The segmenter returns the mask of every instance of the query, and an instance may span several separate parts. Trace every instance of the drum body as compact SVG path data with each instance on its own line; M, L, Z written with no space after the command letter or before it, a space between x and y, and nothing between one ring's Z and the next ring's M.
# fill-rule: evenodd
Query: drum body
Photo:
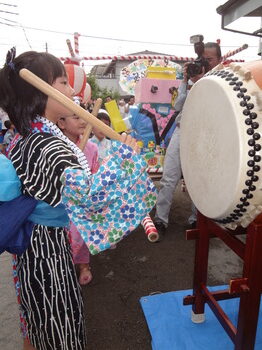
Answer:
M240 225L245 227L262 212L262 153L261 149L262 141L262 60L241 64L232 63L226 67L220 65L209 72L192 87L184 105L181 123L181 139L180 144L181 162L183 174L189 194L193 202L201 213L227 227L233 229Z

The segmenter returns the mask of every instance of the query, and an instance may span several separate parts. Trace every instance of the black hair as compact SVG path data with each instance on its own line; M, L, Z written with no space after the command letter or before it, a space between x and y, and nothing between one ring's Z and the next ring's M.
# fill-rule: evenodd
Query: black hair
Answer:
M38 115L43 116L45 111L48 97L43 93L24 80L19 76L19 72L23 67L29 70L49 84L52 85L58 77L67 76L64 66L56 57L48 53L42 52L29 51L20 55L11 62L6 61L6 63L0 71L0 106L7 114L17 130L22 136L26 136L29 132L31 121Z
M5 122L4 120L4 126L7 128L5 129L10 129L12 124L10 120L6 120Z
M97 114L97 118L100 120L104 120L109 122L110 123L111 123L110 119L108 115L109 114L107 114L103 112L100 112Z
M207 48L215 48L216 50L216 54L218 59L221 59L221 49L219 44L215 42L208 42L204 44L204 47Z

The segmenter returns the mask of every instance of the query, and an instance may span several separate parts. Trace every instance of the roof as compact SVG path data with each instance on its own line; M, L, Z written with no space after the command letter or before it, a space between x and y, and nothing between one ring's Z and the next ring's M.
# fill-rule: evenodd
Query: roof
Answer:
M216 9L217 13L223 15L227 14L230 10L238 10L239 14L238 18L244 16L261 17L262 15L262 6L260 1L254 0L230 0L220 6ZM260 2L260 7L259 5Z
M93 66L91 70L91 74L98 75L104 75L105 73L106 68L107 70L108 64L100 64L102 65L97 65Z
M225 3L216 9L217 13L222 16L221 29L227 30L239 33L246 34L254 36L262 37L262 28L259 28L255 31L251 33L242 31L235 29L230 29L225 27L241 17L262 17L262 7L261 0L230 0Z
M92 68L91 73L94 74L101 74L106 75L113 71L116 65L117 60L112 60L110 63L102 65L97 65ZM150 55L167 56L171 56L173 55L162 53L157 52L153 51L145 50L143 51L132 53L127 54L127 56L146 55ZM103 71L102 73L102 69L97 71L96 72L96 67L103 67ZM129 62L131 61L127 60L125 61ZM124 61L123 59L122 61Z
M157 55L170 56L170 54L161 53L153 51L145 50L143 51L138 52L127 54L130 55Z

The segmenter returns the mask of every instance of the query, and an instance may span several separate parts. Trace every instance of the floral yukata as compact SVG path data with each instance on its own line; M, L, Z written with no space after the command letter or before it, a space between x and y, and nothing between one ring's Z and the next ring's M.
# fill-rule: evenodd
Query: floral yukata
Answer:
M9 151L9 156L20 181L22 194L38 199L40 211L42 203L49 208L31 215L28 219L34 222L30 244L23 254L16 257L16 270L22 314L28 338L34 347L41 350L61 349L65 350L85 348L86 341L82 298L71 255L66 226L72 221L80 232L91 253L95 254L108 248L119 241L137 227L143 218L150 212L156 201L156 190L146 173L146 164L139 155L135 155L131 148L116 141L112 142L112 152L101 166L95 175L91 175L84 155L73 143L66 138L54 124L42 117L37 117L32 126L32 132L26 138L16 137ZM58 210L63 225L59 225L52 221L52 210ZM50 212L50 218L45 218L40 215Z

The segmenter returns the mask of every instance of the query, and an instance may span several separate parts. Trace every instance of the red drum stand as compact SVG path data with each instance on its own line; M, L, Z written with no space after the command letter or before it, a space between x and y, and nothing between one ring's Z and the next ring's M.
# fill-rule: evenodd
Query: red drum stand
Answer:
M193 284L193 295L189 295L184 298L183 305L192 305L193 315L200 316L204 314L205 303L207 303L233 342L235 350L253 350L255 346L256 334L258 322L260 302L260 296L262 292L262 223L257 220L253 221L246 229L240 227L233 231L222 228L213 221L198 213L198 220L197 229L185 231L187 240L196 239L194 275ZM206 285L207 281L209 242L208 240L213 237L218 237L243 260L243 273L241 278L234 279L230 280L229 288L225 290L214 291L210 292ZM236 297L240 298L237 327L234 326L226 314L218 303L219 300L231 299ZM237 236L240 234L246 234L246 243L242 242Z

